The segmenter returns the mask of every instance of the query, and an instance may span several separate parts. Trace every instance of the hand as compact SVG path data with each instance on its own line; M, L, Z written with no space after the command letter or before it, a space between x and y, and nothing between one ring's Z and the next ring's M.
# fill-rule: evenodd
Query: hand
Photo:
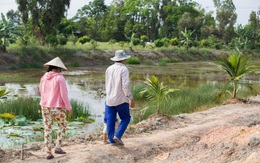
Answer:
M72 116L72 109L70 110L68 110L68 115L71 116Z
M129 104L131 108L134 108L135 107L135 103L133 99L131 99L130 101L129 99Z

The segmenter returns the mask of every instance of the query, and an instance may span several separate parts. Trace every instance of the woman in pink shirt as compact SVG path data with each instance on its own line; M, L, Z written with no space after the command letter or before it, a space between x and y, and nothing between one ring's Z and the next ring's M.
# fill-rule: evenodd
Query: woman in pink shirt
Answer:
M48 68L47 72L41 77L39 90L41 98L40 104L42 109L42 113L44 125L44 135L45 149L47 153L46 159L50 159L54 158L51 151L52 141L52 125L54 120L56 120L59 127L59 130L57 134L57 138L55 148L55 154L66 154L66 152L61 149L61 144L66 132L66 127L67 123L66 118L66 109L70 117L72 114L72 109L71 105L69 101L67 88L65 79L61 72L63 70L68 70L58 56L52 60L43 65Z

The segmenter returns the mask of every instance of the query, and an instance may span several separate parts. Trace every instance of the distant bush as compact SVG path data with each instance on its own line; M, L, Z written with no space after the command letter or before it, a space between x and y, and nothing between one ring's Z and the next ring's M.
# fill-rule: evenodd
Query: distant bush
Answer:
M78 40L78 42L82 44L82 45L85 44L85 43L90 41L90 38L87 36L82 36L84 37L80 37Z
M73 44L77 44L76 43L78 39L75 35L70 35L68 39L68 41L72 42Z
M139 38L144 42L148 42L149 38L145 35L143 35Z
M51 46L53 46L53 47L58 45L58 40L56 36L52 35L47 35L45 39L47 43Z
M139 45L141 42L142 41L138 38L132 38L132 42L134 46Z
M170 39L165 37L166 38L162 38L161 41L162 41L164 46L167 47L170 45Z
M160 47L164 46L164 42L160 39L158 39L154 41L154 43L156 47Z
M203 38L200 42L200 47L210 47L210 42L208 40L204 39Z
M128 64L140 64L140 60L136 57L132 57L126 60L127 65Z
M169 63L170 61L171 60L167 57L164 57L160 59L159 62L164 62Z
M64 35L59 35L57 36L59 45L66 45L68 40Z
M177 37L170 39L170 44L173 46L178 46L179 45L179 41Z

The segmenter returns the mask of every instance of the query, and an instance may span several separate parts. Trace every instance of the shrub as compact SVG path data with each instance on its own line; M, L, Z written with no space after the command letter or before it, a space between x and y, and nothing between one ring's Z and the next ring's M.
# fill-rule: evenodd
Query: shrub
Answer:
M155 46L158 47L162 47L164 44L164 42L160 39L158 39L154 41Z
M179 45L179 41L177 37L170 39L170 44L173 46L178 46Z
M47 43L51 46L53 46L53 47L58 45L58 40L56 36L52 35L47 35L45 39Z
M210 47L210 42L208 40L204 39L203 38L200 42L200 47Z
M167 47L168 47L170 43L170 39L165 37L166 38L161 39L161 41L162 41L164 46Z
M78 39L75 35L70 35L68 39L68 41L72 42L73 44L77 44L76 43Z
M66 45L66 44L68 40L64 35L60 35L56 38L58 38L58 41L59 45Z
M169 63L170 61L171 60L167 57L164 57L160 59L159 62L164 62Z
M85 44L85 43L90 41L90 38L87 36L82 36L84 37L80 37L78 40L78 42L82 44L82 45Z
M148 42L149 38L145 35L143 35L140 37L143 42Z
M126 60L127 65L128 64L140 64L140 60L136 57L132 57Z
M138 38L132 38L132 42L134 46L139 45L141 42L142 41Z

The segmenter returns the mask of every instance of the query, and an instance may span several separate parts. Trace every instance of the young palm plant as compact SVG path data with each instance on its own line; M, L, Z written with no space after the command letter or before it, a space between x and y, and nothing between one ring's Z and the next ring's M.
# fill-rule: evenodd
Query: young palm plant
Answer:
M193 32L187 31L186 27L184 31L181 31L181 34L186 38L180 42L184 43L184 44L186 47L187 52L189 48L189 44L191 36L194 32L196 30L191 31Z
M175 89L171 89L167 86L165 86L161 81L161 83L159 82L157 77L153 76L152 77L148 77L144 83L148 86L144 88L138 93L138 96L143 97L145 96L148 100L157 102L156 103L156 110L157 114L160 114L160 110L162 102L167 99L168 99L170 93L174 91L175 91Z
M251 65L250 66L251 56L246 56L241 54L239 50L236 51L236 52L232 54L229 58L223 59L220 63L221 68L225 70L228 74L230 77L230 81L231 81L233 85L233 89L232 94L231 92L233 98L236 98L238 89L238 84L239 80L247 74L254 71L254 67L255 66Z

